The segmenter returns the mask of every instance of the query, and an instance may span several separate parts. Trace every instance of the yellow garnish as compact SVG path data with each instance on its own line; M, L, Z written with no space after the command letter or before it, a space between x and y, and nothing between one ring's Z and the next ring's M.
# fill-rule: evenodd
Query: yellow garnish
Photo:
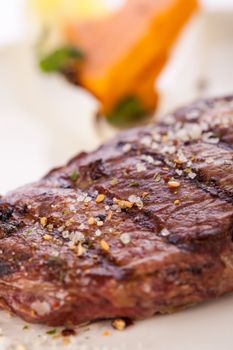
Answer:
M41 219L40 217L40 223L42 227L45 227L47 223L47 218L46 217L42 217Z
M50 241L52 238L53 237L47 234L46 233L43 237L44 240L46 241Z
M107 331L104 331L103 334L103 336L107 337L108 336L111 334Z
M118 184L118 179L117 178L113 178L111 182L111 185L114 186Z
M105 240L101 240L100 243L102 249L107 252L111 249L110 248L108 244Z
M135 203L128 202L130 201L122 200L115 199L114 202L116 204L122 209L132 208L134 204Z
M112 213L111 209L108 213L107 220L111 220L113 215L113 211Z
M96 219L92 217L91 216L88 220L88 225L94 225L96 223Z
M126 327L126 322L122 319L117 319L113 321L112 324L113 328L120 331L124 330Z
M96 199L96 202L97 204L103 202L105 198L105 195L103 194L99 194Z
M171 189L175 189L179 187L180 187L180 182L175 180L170 180L168 183L168 187Z
M82 256L86 251L86 249L81 245L83 244L79 243L77 251L78 256Z
M30 3L32 3L33 8L42 20L49 22L55 22L62 21L70 19L79 19L83 20L88 19L98 18L106 15L108 12L104 4L103 0L34 0Z
M71 341L68 337L65 337L63 341L64 346L65 345L69 345Z

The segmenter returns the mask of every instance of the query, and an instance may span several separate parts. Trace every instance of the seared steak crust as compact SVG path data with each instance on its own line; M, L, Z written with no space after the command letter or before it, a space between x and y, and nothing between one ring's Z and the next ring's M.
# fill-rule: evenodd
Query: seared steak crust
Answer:
M52 171L40 181L10 193L0 199L0 305L28 321L52 325L75 324L104 318L127 317L136 319L148 317L158 312L162 313L219 296L233 290L233 137L233 97L200 101L166 116L157 124L124 132L91 154L81 153L65 166Z

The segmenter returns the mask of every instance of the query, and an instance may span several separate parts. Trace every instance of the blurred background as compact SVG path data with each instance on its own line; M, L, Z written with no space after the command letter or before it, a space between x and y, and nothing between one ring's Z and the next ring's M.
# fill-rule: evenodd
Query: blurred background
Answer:
M1 152L0 193L4 194L8 190L35 180L44 174L52 167L63 163L79 151L93 149L117 131L107 124L100 133L96 128L93 116L98 108L99 103L91 94L82 88L70 84L59 75L45 75L38 69L38 62L35 52L35 44L38 37L38 24L47 21L58 23L64 11L67 17L74 17L78 20L100 18L112 11L117 11L123 4L123 0L76 0L74 7L67 5L72 0L63 2L63 7L58 8L58 1L54 0L29 1L23 0L8 0L1 3L0 20L0 119L1 125L0 148ZM156 112L157 116L174 108L200 97L228 94L232 93L233 70L232 66L233 58L233 0L202 0L199 12L190 20L174 45L168 60L156 82L157 89L160 96Z

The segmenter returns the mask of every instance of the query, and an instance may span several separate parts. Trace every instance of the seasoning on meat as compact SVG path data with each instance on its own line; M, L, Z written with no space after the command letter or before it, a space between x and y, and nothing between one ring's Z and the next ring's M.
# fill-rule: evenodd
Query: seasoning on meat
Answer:
M124 327L123 322L118 320L141 319L152 316L156 313L165 313L220 296L225 293L233 291L233 248L232 235L233 213L233 97L203 100L178 110L151 125L124 132L91 153L83 153L72 159L67 165L52 171L39 181L9 193L0 199L0 304L2 308L8 309L28 322L41 323L53 326L79 324L100 319L118 319L114 323L117 330ZM70 175L75 168L79 175L77 181L71 183ZM131 144L130 152L122 151L125 144ZM137 164L144 166L138 172ZM90 180L95 171L95 180Z

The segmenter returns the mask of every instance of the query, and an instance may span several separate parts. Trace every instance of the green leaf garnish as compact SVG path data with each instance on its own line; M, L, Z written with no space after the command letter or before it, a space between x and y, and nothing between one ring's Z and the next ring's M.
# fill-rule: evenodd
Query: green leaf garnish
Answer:
M47 330L46 334L51 335L52 335L56 334L57 330L56 329L52 329L48 331Z
M74 170L70 175L70 180L74 182L77 181L78 177L78 174L76 170Z
M34 231L32 229L28 229L26 232L26 234L30 234Z
M113 125L119 127L126 127L131 126L142 121L147 117L147 113L141 101L137 97L133 96L129 96L120 101L115 107L113 111L108 115L107 116L108 121Z
M60 271L59 276L59 281L63 283L65 279L65 272L64 271Z
M71 47L62 47L55 50L40 60L39 67L40 65L41 70L47 73L58 72L60 72L66 69L76 62L83 61L84 57L83 53L79 50Z
M135 181L133 181L128 185L131 187L139 187L139 183Z

